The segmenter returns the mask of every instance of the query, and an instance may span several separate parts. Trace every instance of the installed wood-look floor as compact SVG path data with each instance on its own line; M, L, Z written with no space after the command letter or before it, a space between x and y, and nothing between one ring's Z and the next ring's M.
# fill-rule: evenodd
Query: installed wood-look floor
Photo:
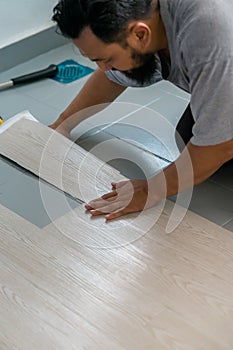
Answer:
M103 218L92 219L80 206L42 229L40 229L1 205L0 209L0 349L7 350L22 349L77 350L82 349L173 350L220 350L233 348L233 234L189 211L177 229L171 234L165 234L166 226L171 214L173 204L167 201L163 211L159 206L146 211L137 218L136 214L106 224ZM65 187L66 191L83 198L94 195L89 182L97 168L104 173L96 176L96 186L104 189L112 178L121 178L120 174L91 156L88 161L91 167L86 167L85 161L80 171L80 155L83 151L77 146L54 132L52 146L43 153L45 137L50 138L52 133L50 129L39 124L27 121L22 122L10 128L0 136L0 149L3 154L9 156L36 173L39 171L44 178L59 187ZM77 189L76 171L84 174L81 180L85 189ZM63 163L62 176L53 175L59 170L59 162ZM86 192L89 184L90 194Z

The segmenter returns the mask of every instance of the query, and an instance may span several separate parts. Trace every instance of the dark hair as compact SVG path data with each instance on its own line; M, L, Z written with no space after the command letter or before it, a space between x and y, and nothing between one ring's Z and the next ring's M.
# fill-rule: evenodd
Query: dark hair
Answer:
M127 28L130 21L139 20L150 18L153 13L158 7L158 0L60 0L53 10L53 15L52 19L56 22L59 29L63 35L72 39L78 38L84 28L89 26L95 35L105 43L121 42L127 35Z

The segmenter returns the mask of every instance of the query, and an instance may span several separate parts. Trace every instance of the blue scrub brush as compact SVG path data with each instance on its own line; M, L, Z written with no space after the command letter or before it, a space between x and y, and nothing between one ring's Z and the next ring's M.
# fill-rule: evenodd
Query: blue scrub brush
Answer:
M93 72L93 71L94 70L89 67L85 66L79 64L73 60L66 60L58 65L58 72L52 79L54 80L65 84L70 83L87 75Z
M21 85L37 81L46 78L51 78L59 82L67 84L85 76L85 75L89 74L94 71L91 68L81 65L76 62L72 60L67 60L57 65L52 64L46 68L32 73L17 77L5 82L0 83L0 90L4 90L14 86Z

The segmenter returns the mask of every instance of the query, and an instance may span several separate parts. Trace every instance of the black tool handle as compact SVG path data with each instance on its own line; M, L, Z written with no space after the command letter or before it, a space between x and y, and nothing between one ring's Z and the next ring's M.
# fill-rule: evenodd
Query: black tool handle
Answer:
M58 73L58 69L57 65L53 64L50 65L50 66L42 70L41 70L28 74L18 77L11 79L14 85L23 84L33 82L39 80L43 78L48 78L53 77Z

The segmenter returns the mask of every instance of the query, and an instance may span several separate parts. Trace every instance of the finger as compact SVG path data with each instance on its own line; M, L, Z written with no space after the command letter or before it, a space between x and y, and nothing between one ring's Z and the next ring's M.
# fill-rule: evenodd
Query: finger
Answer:
M115 196L108 199L109 200L104 200L100 201L100 200L94 202L90 202L91 210L96 210L107 213L111 213L121 209L129 210L129 206L131 201L131 195L129 198L128 194L124 194L124 195Z
M110 193L104 194L101 198L105 200L106 200L113 197L117 196L117 192L115 191L111 191Z
M108 203L115 201L116 201L117 197L117 193L113 191L114 192L112 192L101 197L93 200L88 203L85 204L85 208L88 210L95 209L97 209L104 206L108 205Z
M106 205L106 202L102 207L94 208L89 211L91 215L96 216L96 215L107 214L113 213L117 211L122 210L123 208L122 204L120 202L116 201L117 202L113 202Z
M92 209L92 210L89 211L92 216L96 216L106 214L106 213L101 211Z
M85 209L88 210L90 210L94 208L88 203L85 204Z
M103 207L105 207L109 205L110 203L115 201L117 197L115 196L110 198L109 197L106 201L104 198L104 200L100 198L90 202L85 204L85 208L90 211L91 210L97 210Z
M116 189L124 186L128 181L122 181L117 183L113 182L111 184L113 189Z
M120 217L124 215L129 214L134 212L138 212L139 210L131 208L132 207L128 206L126 207L122 207L117 210L117 211L109 213L106 216L105 214L105 218L107 221L110 220Z
M117 218L122 216L126 214L125 210L124 209L122 210L121 208L121 210L105 215L106 222L107 221L109 221Z

